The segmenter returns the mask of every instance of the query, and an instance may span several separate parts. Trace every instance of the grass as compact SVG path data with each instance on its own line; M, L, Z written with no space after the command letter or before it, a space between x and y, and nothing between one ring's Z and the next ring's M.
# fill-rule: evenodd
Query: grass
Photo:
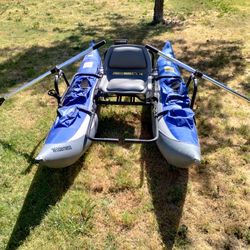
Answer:
M39 167L34 164L34 160L55 117L56 102L46 95L47 90L53 86L53 78L47 78L42 83L15 96L2 106L0 112L0 249L191 249L248 249L250 242L249 219L250 177L250 136L250 109L246 103L208 83L200 82L199 92L195 108L203 158L201 166L187 170L179 170L168 165L154 145L133 145L93 144L83 157L70 168L56 170ZM163 25L151 26L153 1L140 0L119 2L102 0L76 1L52 1L16 0L12 1L0 0L1 25L0 30L0 92L5 92L39 75L87 47L91 39L100 40L105 38L110 46L114 38L128 38L131 43L149 43L160 48L167 39L171 40L178 58L249 96L249 63L250 47L249 20L250 6L247 0L165 1L165 18L173 21L167 26ZM126 109L112 107L103 109L99 129L104 136L139 136L149 133L140 128L141 119L148 125L149 118L147 110L133 107ZM74 73L78 65L74 65L65 71L70 78Z

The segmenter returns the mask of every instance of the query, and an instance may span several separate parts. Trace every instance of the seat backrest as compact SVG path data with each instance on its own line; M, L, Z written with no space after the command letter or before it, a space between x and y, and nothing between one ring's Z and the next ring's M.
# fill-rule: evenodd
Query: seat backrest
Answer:
M146 81L148 77L152 70L151 61L150 56L147 50L144 46L138 45L122 44L124 45L114 45L109 48L106 54L104 62L104 72L107 76L108 80L115 78L120 78L141 79Z

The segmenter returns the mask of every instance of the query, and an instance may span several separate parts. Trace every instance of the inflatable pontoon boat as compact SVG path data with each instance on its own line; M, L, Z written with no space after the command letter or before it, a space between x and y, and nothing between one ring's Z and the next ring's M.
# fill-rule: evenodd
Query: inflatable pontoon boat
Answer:
M162 51L150 46L128 44L126 40L117 40L105 53L103 64L97 48L105 44L105 40L96 44L92 42L89 48L77 55L17 89L4 97L0 98L0 106L8 98L22 90L34 84L50 74L55 74L55 88L47 93L56 98L58 102L57 116L54 123L36 160L39 164L54 168L63 168L71 165L79 159L93 141L110 142L114 143L122 140L117 138L97 138L96 134L98 126L98 106L103 105L145 105L151 107L152 119L152 138L147 139L139 138L124 138L123 141L129 143L149 143L156 142L158 148L169 164L182 168L187 168L200 162L200 147L195 122L193 108L197 90L197 78L205 79L250 102L249 98L240 94L221 83L179 61L175 58L171 43L167 41ZM83 58L81 65L69 84L62 68L76 61ZM178 65L191 73L187 83L182 79ZM60 96L58 84L60 79L64 80L67 85L67 91ZM188 95L188 86L193 83L193 92L191 100ZM159 56L155 64L155 53Z

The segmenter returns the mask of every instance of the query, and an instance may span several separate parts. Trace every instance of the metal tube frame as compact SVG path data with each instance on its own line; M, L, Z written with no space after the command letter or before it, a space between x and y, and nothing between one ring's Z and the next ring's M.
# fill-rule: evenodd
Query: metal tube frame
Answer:
M186 85L188 89L191 82L192 80L193 84L193 92L191 100L190 108L193 109L197 93L198 89L198 80L195 76L194 74L191 74L186 84Z
M130 96L130 101L122 101L122 99L123 95L117 95L117 97L116 101L103 101L98 98L95 101L95 105L94 103L95 108L91 117L87 131L87 139L98 142L108 142L117 143L121 142L132 143L151 143L157 141L159 136L158 121L156 111L157 100L154 99L150 100L145 100L145 102L140 101L138 102L135 101L136 97L140 100L137 96ZM148 106L153 106L154 117L154 121L155 129L152 130L156 132L155 133L152 138L148 139L140 138L110 138L94 137L90 136L90 132L95 116L97 108L97 105L123 105Z
M50 89L48 92L48 95L53 97L57 99L58 105L59 107L62 99L62 98L68 90L70 85L68 80L65 74L62 70L55 67L58 70L55 70L56 73L54 81L54 89ZM67 87L63 95L60 95L59 86L59 82L62 77Z

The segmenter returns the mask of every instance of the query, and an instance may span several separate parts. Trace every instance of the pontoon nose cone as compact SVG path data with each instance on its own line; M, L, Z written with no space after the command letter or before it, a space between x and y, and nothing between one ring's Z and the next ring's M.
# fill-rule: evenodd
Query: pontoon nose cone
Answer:
M40 156L39 158L39 154L38 157L35 158L35 163L41 164L43 161L43 160Z
M192 145L193 146L188 146L191 147L182 152L178 152L178 158L176 154L175 157L172 162L172 158L170 157L167 158L171 160L168 160L170 164L177 166L175 167L184 168L188 168L194 166L196 166L200 164L200 155L199 148Z
M179 141L174 140L167 137L162 134L161 133L157 142L157 145L160 151L169 164L173 165L180 168L188 168L195 165L199 165L200 163L201 155L200 150L200 146L186 143Z
M84 140L84 137L80 137L79 139L59 144L44 144L40 152L36 158L37 161L42 165L53 168L62 168L67 167L71 165L76 162L87 148L88 145L84 146L83 144Z
M46 157L44 156L47 156L43 154L45 153L41 151L37 156L35 159L35 163L39 164L40 165L47 165L45 164L46 162Z
M197 166L200 164L200 159L195 159L194 161L194 165Z
M191 154L190 155L188 154L186 155L186 159L184 163L185 167L184 165L183 168L187 168L192 166L196 166L200 164L201 158L199 148L196 148L192 147L192 149L189 149ZM192 154L193 153L195 154Z

